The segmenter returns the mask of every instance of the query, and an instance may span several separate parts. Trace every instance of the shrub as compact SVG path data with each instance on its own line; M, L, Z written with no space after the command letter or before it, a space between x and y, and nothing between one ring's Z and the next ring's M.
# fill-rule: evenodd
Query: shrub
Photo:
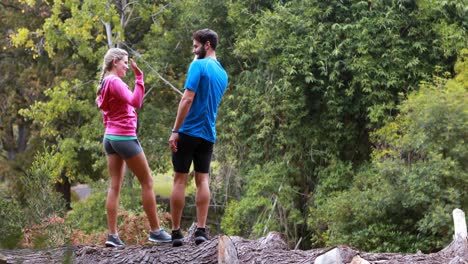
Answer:
M18 202L12 199L8 199L0 196L0 233L2 234L0 237L0 248L5 248L12 249L18 247L21 241L22 237L22 225L23 227L25 217L22 209Z

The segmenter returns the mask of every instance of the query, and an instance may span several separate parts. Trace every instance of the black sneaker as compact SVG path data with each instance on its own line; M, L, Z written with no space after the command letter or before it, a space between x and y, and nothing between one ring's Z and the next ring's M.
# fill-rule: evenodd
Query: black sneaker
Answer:
M183 236L180 230L181 229L176 229L178 230L172 230L172 236L171 234L173 247L177 247L182 246L183 242L182 243Z
M198 245L210 239L208 235L207 235L205 231L199 228L198 227L194 234L195 238L195 244Z
M115 235L109 234L105 243L106 247L121 247L126 245L120 240L120 239L118 235Z

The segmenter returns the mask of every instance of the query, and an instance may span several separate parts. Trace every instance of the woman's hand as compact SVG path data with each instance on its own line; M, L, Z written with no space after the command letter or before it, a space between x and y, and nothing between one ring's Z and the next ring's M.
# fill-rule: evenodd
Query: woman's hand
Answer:
M135 76L139 76L143 74L142 70L140 69L134 61L135 60L131 59L130 60L131 67L135 75Z

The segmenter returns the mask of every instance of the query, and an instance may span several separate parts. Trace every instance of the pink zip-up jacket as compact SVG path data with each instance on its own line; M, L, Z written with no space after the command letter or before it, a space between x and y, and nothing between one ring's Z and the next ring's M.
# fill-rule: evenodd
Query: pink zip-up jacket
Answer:
M98 106L102 110L103 122L106 128L104 134L126 136L136 136L137 118L136 108L140 108L142 105L145 89L144 87L143 74L136 76L134 92L132 92L129 86L118 77L114 75L110 75L103 80L103 86L101 92L96 101Z

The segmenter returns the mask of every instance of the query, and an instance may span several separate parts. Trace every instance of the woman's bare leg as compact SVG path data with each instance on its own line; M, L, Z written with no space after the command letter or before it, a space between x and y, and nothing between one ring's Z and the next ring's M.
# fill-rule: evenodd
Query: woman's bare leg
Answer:
M107 217L107 221L110 234L117 234L117 221L118 211L119 197L125 170L124 161L121 157L116 154L107 155L108 169L110 177L110 187L108 191L106 203Z
M150 224L151 230L159 230L160 228L159 220L157 214L157 206L155 197L153 189L153 180L149 166L143 151L137 155L131 158L126 160L127 165L134 174L135 174L141 185L142 191L142 199L143 207L147 215Z

